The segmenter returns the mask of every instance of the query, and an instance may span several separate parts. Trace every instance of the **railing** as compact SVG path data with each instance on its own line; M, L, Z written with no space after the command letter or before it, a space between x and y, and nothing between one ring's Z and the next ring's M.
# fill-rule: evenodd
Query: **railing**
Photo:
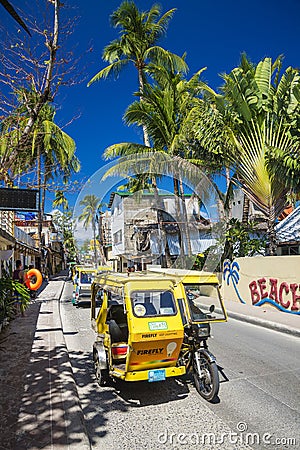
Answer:
M14 235L15 239L21 243L26 244L31 247L36 247L35 244L35 240L21 229L16 226L14 226Z

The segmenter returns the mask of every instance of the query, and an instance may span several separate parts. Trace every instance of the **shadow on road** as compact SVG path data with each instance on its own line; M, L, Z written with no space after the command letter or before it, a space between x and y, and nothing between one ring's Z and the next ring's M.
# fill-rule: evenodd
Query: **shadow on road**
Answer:
M104 387L100 387L95 378L93 361L91 352L70 352L70 357L77 386L80 393L81 404L84 414L86 427L90 438L94 444L97 440L97 437L104 437L107 431L105 427L108 420L108 414L114 411L126 412L133 407L143 407L182 400L188 395L189 389L186 382L178 379L170 379L164 382L159 383L155 383L155 390L152 383L144 382L125 382L121 380L111 380L108 385Z

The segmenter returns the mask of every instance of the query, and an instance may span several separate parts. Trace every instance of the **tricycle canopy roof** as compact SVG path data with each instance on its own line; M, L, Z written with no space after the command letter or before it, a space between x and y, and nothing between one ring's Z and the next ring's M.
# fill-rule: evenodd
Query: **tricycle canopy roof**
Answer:
M157 267L148 269L148 272L153 273L164 275L173 278L175 277L176 280L185 283L189 282L190 283L208 283L219 284L219 281L215 273L209 272L193 270L169 268L155 268Z
M128 283L138 282L161 281L169 281L174 284L181 282L186 283L193 283L204 284L208 283L213 284L219 284L219 281L217 277L214 273L191 270L190 271L181 269L162 269L156 268L146 271L148 272L117 273L113 272L107 273L97 274L94 280L94 283L99 284L120 285L120 284L124 285Z

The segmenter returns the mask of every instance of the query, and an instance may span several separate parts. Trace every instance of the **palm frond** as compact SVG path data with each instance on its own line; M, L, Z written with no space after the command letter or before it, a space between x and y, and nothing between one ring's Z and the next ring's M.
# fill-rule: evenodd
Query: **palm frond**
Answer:
M127 65L128 65L130 61L125 59L120 59L99 71L88 83L87 85L88 87L92 84L102 79L106 79L108 76L113 75L117 77L122 69Z

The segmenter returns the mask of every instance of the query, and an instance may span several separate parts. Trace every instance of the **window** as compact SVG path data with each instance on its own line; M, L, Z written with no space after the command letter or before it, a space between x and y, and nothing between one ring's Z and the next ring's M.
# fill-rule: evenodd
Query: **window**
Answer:
M164 316L175 315L176 313L176 309L174 299L172 292L168 291L136 291L131 293L131 299L134 315L138 317Z
M122 242L122 230L117 231L115 234L114 232L113 238L113 242L114 244L118 244Z

